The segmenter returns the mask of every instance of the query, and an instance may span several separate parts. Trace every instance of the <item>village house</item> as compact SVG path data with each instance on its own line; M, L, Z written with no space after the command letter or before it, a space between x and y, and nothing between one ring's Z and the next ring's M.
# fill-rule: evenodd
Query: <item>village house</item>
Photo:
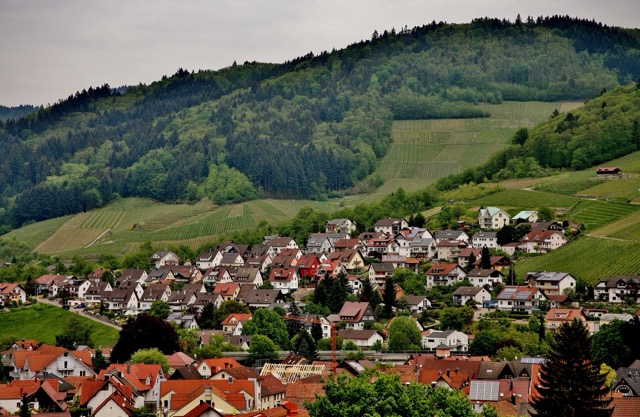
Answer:
M266 245L273 249L275 255L279 254L282 250L287 249L298 249L299 247L293 238L289 237L282 237L278 236L271 239L265 242Z
M413 239L409 244L409 256L416 258L430 259L436 256L436 241L431 237L427 237L421 236Z
M365 324L375 322L376 319L372 308L368 302L345 302L339 313L337 314L336 321L340 321L345 322L346 329L364 330Z
M299 277L295 267L285 268L276 268L272 268L270 272L269 280L274 289L280 290L282 293L287 294L294 291L298 289L299 283Z
M582 309L572 309L556 308L554 309L550 309L545 316L545 325L548 330L553 331L557 330L562 324L567 324L571 322L575 319L582 320L585 325L587 321L587 317Z
M241 335L243 325L252 318L252 313L230 313L221 323L223 332L230 334L237 335Z
M124 269L116 280L116 283L127 282L135 282L143 285L146 283L148 276L148 272L143 269Z
M571 274L562 272L528 272L525 277L525 280L533 287L540 288L547 295L562 295L566 289L576 290L576 279Z
M23 350L15 351L9 365L9 376L14 379L23 380L28 380L42 375L51 374L61 377L70 376L95 376L92 365L90 353L87 351L74 351L51 345L43 344L34 350Z
M429 288L436 286L447 286L464 280L467 274L457 263L435 263L425 272L426 280L426 287Z
M540 308L542 303L546 302L547 298L539 288L534 288L522 286L506 286L497 296L498 303L497 307L501 310L516 312L522 312L530 314L535 310Z
M393 274L394 268L391 263L385 263L377 262L369 265L369 272L368 276L371 283L376 283L380 285L384 283L386 278L391 276Z
M300 257L297 262L298 272L300 279L309 280L316 279L318 274L318 270L321 264L320 258L315 254L307 254Z
M479 259L481 259L481 254L482 250L478 248L467 247L459 252L458 256L457 261L460 266L464 268L472 267L475 262ZM470 264L471 261L471 266Z
M490 249L497 249L498 247L497 232L487 231L479 231L473 235L471 240L473 248L480 248L486 247Z
M374 225L374 231L383 233L388 236L392 236L396 234L401 230L409 227L408 223L405 219L401 218L385 218L377 221Z
M402 300L406 303L409 308L410 312L414 315L418 315L425 311L430 307L431 307L431 303L426 296L416 295L405 295Z
M179 258L174 252L166 250L158 251L153 254L150 258L150 265L156 269L172 266L176 266L180 264Z
M159 301L168 302L171 294L171 290L170 286L166 284L156 283L157 284L152 284L145 288L139 300L139 309L141 312L150 311L151 307L154 302Z
M242 285L240 292L237 297L236 301L243 303L253 310L259 308L269 308L277 304L283 304L285 300L284 294L279 289L263 289L251 287L252 286Z
M538 221L538 215L537 211L522 211L518 213L512 218L512 221L513 225L517 225L523 223L534 223Z
M213 294L220 294L224 301L235 300L240 292L240 285L234 281L229 283L221 283L217 284L213 291Z
M484 287L472 286L474 287L464 286L460 286L453 292L452 296L452 300L455 305L467 305L468 301L478 305L482 305L484 301L491 300L491 295Z
M344 342L351 341L357 346L361 348L366 350L371 348L376 342L383 343L384 339L376 330L365 330L345 329L337 332L337 336L341 338Z
M534 231L527 233L520 241L520 248L523 252L532 253L547 253L564 245L569 241L563 234L554 230L544 231L545 232Z
M622 303L626 300L631 300L635 303L640 302L640 276L623 276L617 275L601 279L594 288L594 297L596 300L605 301L612 303Z
M0 305L6 306L10 303L15 303L16 305L20 305L25 303L27 298L27 294L25 290L21 284L15 283L4 283L0 282Z
M599 177L608 177L615 176L619 175L622 171L619 167L598 167L596 171L596 175Z
M488 286L492 288L498 284L502 283L504 275L498 270L494 269L487 269L475 268L468 272L467 273L466 278L473 286L477 287L481 287Z
M397 253L399 248L398 243L394 237L389 237L385 236L383 237L373 238L367 241L365 245L365 251L367 256L371 256L380 258L382 254Z
M317 254L328 253L332 250L332 246L331 242L326 235L322 234L311 234L307 240L306 249L306 253L311 254Z
M357 228L356 222L348 219L333 219L325 221L325 233L337 233L341 232L351 234L355 232Z
M130 316L137 315L139 312L139 300L144 291L141 285L137 284L128 288L118 288L101 293L102 301L104 308L110 312L117 314L129 315Z
M511 224L511 218L509 214L505 211L499 208L495 207L489 207L485 208L481 208L478 215L477 219L479 227L483 229L492 229L496 230L500 229L505 226Z
M456 330L452 330L440 331L432 329L429 329L422 332L422 344L424 349L433 351L438 347L443 345L450 349L451 352L467 352L469 342L466 334Z
M446 261L457 261L458 258L461 252L468 246L467 242L459 240L443 240L436 244L436 253L435 258L439 260Z
M448 229L444 230L440 230L435 233L435 239L437 244L443 241L462 241L468 244L470 239L468 234L462 230L457 230Z
M196 267L202 271L205 271L210 268L214 268L220 265L220 262L222 258L222 252L211 248L209 248L200 252L197 256L195 261Z
M339 260L346 270L350 272L354 271L357 273L364 270L365 266L364 258L358 249L348 249L346 250L333 252L327 255L328 261Z

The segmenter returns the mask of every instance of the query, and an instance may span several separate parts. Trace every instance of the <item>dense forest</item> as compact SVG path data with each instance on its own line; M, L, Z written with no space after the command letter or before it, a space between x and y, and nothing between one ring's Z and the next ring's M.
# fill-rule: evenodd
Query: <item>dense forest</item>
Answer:
M53 105L26 116L5 121L0 127L0 142L7 156L0 161L0 227L6 230L26 223L98 207L120 196L142 196L164 201L188 201L207 196L217 203L246 200L259 196L320 198L346 189L367 178L389 147L391 122L396 119L488 117L474 105L480 102L498 103L504 100L534 100L589 99L638 79L640 72L640 43L634 31L610 27L591 21L556 16L515 20L478 19L468 24L432 23L418 28L384 31L342 50L308 55L280 64L243 63L217 71L190 72L183 69L152 84L114 90L107 85L78 92ZM586 156L575 150L557 160L546 160L533 130L522 149L548 166L583 166L598 149L589 149ZM569 134L575 121L568 120L564 133Z
M38 108L34 106L28 105L22 105L13 107L9 107L0 105L0 121L4 121L21 118L30 114L37 112Z

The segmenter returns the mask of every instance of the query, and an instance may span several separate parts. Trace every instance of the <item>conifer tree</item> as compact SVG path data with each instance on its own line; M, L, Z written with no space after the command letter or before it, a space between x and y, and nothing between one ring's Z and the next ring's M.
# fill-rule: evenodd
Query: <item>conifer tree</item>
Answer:
M393 315L393 308L396 304L396 297L395 286L392 278L388 277L385 280L385 285L383 295L383 300L384 304L383 315L386 318L391 318Z
M585 325L579 319L575 319L570 323L563 324L556 333L551 353L540 369L540 385L538 389L539 395L533 398L533 407L538 417L601 417L610 416L612 411L608 406L612 399L606 397L608 391L605 385L606 375L600 373L600 363L592 359L592 349L591 338Z

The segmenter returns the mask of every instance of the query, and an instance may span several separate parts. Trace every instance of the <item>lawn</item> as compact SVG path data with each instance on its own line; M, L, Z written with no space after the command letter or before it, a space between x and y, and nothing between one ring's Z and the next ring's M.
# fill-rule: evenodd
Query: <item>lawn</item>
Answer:
M55 344L55 336L62 333L65 324L68 318L75 313L56 307L44 304L36 304L31 306L12 309L6 309L0 312L0 333L5 337L12 337L16 339L29 338L50 344ZM118 330L91 320L82 316L78 316L82 322L90 324L93 328L91 338L95 346L111 346L117 342L119 335Z

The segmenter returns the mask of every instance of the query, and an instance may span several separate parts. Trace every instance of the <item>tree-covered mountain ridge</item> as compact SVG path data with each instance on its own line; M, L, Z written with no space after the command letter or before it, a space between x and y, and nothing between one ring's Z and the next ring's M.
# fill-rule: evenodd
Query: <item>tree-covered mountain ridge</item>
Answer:
M512 21L483 18L468 24L431 23L425 26L373 34L371 40L361 41L341 50L308 55L280 64L244 63L216 71L190 72L183 70L150 85L139 85L119 92L106 85L79 92L32 115L4 123L0 129L0 141L7 155L0 163L0 221L4 229L101 206L119 196L149 197L162 201L188 201L207 196L217 203L246 200L257 196L318 198L347 188L367 178L389 147L391 120L489 116L474 105L480 101L589 99L608 89L636 80L640 73L640 44L637 32L585 20L556 16Z

